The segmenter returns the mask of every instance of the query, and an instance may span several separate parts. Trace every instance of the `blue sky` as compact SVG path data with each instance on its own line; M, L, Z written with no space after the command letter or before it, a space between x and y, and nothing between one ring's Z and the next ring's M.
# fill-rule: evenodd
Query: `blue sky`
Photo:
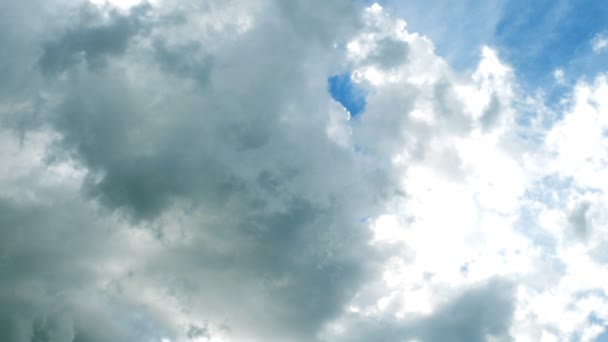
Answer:
M520 85L525 92L532 93L540 90L546 95L549 105L555 105L568 89L564 85L573 83L580 79L590 79L599 71L608 69L607 53L593 53L591 42L595 36L608 32L608 1L594 0L543 0L533 1L517 0L513 1L499 0L478 1L472 0L457 1L445 0L411 1L383 0L377 2L405 19L408 25L408 30L426 35L432 39L438 55L444 57L454 69L463 71L473 69L477 64L481 47L487 45L497 50L502 60L514 67ZM353 117L358 115L365 109L365 94L349 81L344 74L332 76L328 81L329 90L333 97L350 110ZM562 69L564 84L555 83L554 72ZM370 5L374 1L364 1Z
M351 81L351 74L347 71L346 73L333 75L328 80L328 89L333 98L344 106L353 118L358 116L365 108L366 103L364 90Z
M591 82L599 74L608 70L608 48L595 52L592 43L595 37L608 35L608 1L588 0L541 0L533 1L517 0L513 1L499 0L478 1L468 0L458 1L444 0L411 1L385 0L379 2L383 7L405 19L408 31L423 34L431 39L439 56L443 57L454 70L466 74L474 70L479 62L481 46L489 46L496 51L502 61L513 68L518 88L524 94L542 93L547 106L557 111L563 106L560 101L568 97L576 83L582 80ZM355 117L365 115L366 93L350 80L350 72L332 75L328 80L328 88L333 98L340 103ZM549 186L551 192L565 191L565 199L570 197L569 186ZM608 330L594 338L594 342L608 342ZM531 236L538 243L555 244L545 239ZM536 113L532 112L521 112L522 118ZM524 220L524 226L529 226L533 222ZM603 324L597 318L592 323ZM546 248L547 255L553 253Z
M463 69L475 67L480 47L485 44L497 49L501 57L508 63L514 66L520 80L532 88L541 87L551 81L555 68L563 68L567 79L574 79L581 75L591 75L608 66L608 61L605 56L593 56L590 42L595 35L608 30L608 2L593 0L570 0L506 1L502 0L474 1L469 0L457 2L446 0L410 1L384 0L383 5L399 13L408 23L409 29L428 35L435 43L438 54L446 58L453 67Z

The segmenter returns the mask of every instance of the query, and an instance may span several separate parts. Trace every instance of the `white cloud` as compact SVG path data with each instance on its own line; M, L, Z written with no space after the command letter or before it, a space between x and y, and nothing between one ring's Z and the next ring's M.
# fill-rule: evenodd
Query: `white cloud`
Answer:
M588 188L602 187L605 125L602 120L605 78L600 75L593 85L579 84L575 90L571 109L566 108L563 117L547 133L542 126L530 127L546 138L546 146L530 144L517 136L518 132L531 128L517 126L515 101L521 103L511 68L500 61L495 51L484 47L479 65L469 79L458 77L445 67L434 69L428 65L442 65L441 58L433 56L430 44L421 50L414 48L416 40L425 46L423 40L404 31L404 25L394 32L384 18L370 21L376 27L389 28L381 34L362 36L365 41L355 40L357 47L371 46L387 37L411 37L409 56L415 56L423 51L431 54L414 61L424 60L424 67L408 60L386 73L366 61L366 52L374 48L358 48L356 61L363 80L369 81L371 97L364 119L368 125L391 123L384 132L403 143L389 146L397 165L402 165L402 186L407 197L394 208L394 214L383 216L374 222L375 239L389 243L399 242L407 246L403 259L393 259L384 273L387 285L377 306L369 306L367 313L381 317L395 311L407 327L411 313L430 314L441 308L442 302L457 295L459 289L499 276L515 279L526 296L517 296L517 309L509 334L518 340L568 340L577 333L589 340L601 332L600 326L586 321L590 314L598 311L589 307L572 310L567 308L574 303L579 306L590 298L579 294L603 286L601 263L591 259L600 248L603 223L594 225L598 230L579 253L574 255L564 233L564 222L573 205L559 206L552 210L558 216L551 223L537 222L561 243L556 256L549 248L550 241L540 240L532 233L536 218L521 219L525 211L549 205L543 201L530 203L529 193L539 181L556 173L561 177L573 177L576 185ZM447 98L437 96L438 85L453 89L456 95L449 108L462 115L459 121L472 118L468 128L459 128L442 106ZM591 227L590 218L604 221L603 207L584 217L585 223ZM588 195L590 203L602 203L603 195ZM563 274L557 265L547 270L547 263L564 263ZM551 184L542 184L544 191L560 191ZM416 75L417 70L424 70L423 78L403 76ZM538 220L551 212L542 208ZM605 303L605 297L596 297L596 302ZM391 91L400 92L401 98L392 96ZM559 291L559 300L552 296L553 291ZM525 145L524 156L517 155ZM413 93L420 97L408 98Z
M554 70L553 74L554 78L557 83L562 85L565 84L565 74L563 69L562 68L558 68Z
M608 48L608 38L603 34L598 34L593 38L591 42L592 48L594 52L598 53Z

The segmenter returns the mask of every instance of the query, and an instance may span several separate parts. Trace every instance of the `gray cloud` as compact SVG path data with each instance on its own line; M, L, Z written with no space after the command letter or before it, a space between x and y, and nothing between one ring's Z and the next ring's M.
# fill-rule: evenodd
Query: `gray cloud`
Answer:
M493 279L487 282L469 288L444 305L439 307L432 315L408 317L398 320L392 317L384 317L380 320L373 321L354 316L352 321L348 322L349 332L338 340L351 341L401 341L418 340L428 342L444 341L467 342L487 341L490 336L499 341L512 341L509 330L514 310L514 287L512 282L504 279Z
M415 324L416 335L426 341L432 342L445 340L447 335L451 341L480 341L485 341L491 336L496 338L500 341L510 341L509 329L514 309L514 285L504 280L496 279L476 288L469 289L457 299L440 310L427 321L423 321Z
M403 64L408 58L409 47L406 43L390 38L386 38L379 41L376 48L367 59L372 64L377 64L386 69L390 69Z
M104 275L97 273L109 250L119 252L118 246L112 244L113 230L97 214L60 191L56 189L45 196L39 191L40 200L44 200L44 204L36 203L17 203L13 200L3 198L0 202L0 231L3 237L0 248L3 254L1 259L0 312L0 340L22 342L29 341L98 341L115 340L134 341L154 335L154 331L138 331L126 317L120 317L136 309L129 298L119 298L99 287L99 282L105 282ZM151 313L141 312L142 317L149 320L155 319ZM122 305L114 304L118 299Z
M264 2L265 15L247 33L212 32L199 43L172 43L165 37L180 25L153 27L143 35L147 14L155 15L153 7L137 7L126 13L86 5L75 10L76 20L65 27L56 39L39 39L42 50L38 64L46 79L40 90L47 94L43 109L37 113L42 123L28 128L44 127L59 135L47 149L48 168L75 162L84 172L83 192L90 201L81 204L45 197L40 208L19 208L6 204L2 224L4 241L8 250L2 295L23 291L3 314L2 335L7 340L138 341L166 337L206 334L199 329L176 329L129 294L131 288L143 285L173 294L182 308L217 325L225 320L232 334L270 340L314 340L319 327L338 314L362 281L373 273L379 254L366 244L371 235L361 218L376 211L389 190L382 172L361 161L353 150L340 147L325 135L326 110L333 104L324 87L334 41L344 40L357 23L356 10L344 0L327 3L288 5ZM95 264L122 254L118 246L113 246L106 224L146 226L164 248L160 253L135 258L124 256L125 264L136 264L127 275L108 279L93 272ZM185 215L189 218L180 224L186 237L173 241L168 227ZM101 204L101 215L109 215L118 221L101 224L88 205ZM25 231L38 239L21 245L19 235ZM346 19L336 24L331 14L340 9ZM218 47L206 49L205 39L220 39ZM98 280L110 284L101 294L94 289ZM28 281L41 292L38 296L27 292ZM191 25L191 18L205 13L189 13L182 25ZM316 22L315 30L309 30L308 22ZM210 61L221 61L220 68Z
M30 27L29 18L12 24L23 26L24 44L0 32L0 42L15 49L17 57L0 60L8 85L0 85L0 116L7 125L0 138L19 142L0 152L1 161L18 166L12 175L0 178L0 303L0 341L160 341L165 337L178 342L227 334L238 340L279 341L324 341L321 332L333 321L343 319L345 308L366 283L379 281L385 260L404 246L372 245L368 219L378 216L397 198L404 196L399 173L387 160L395 153L406 151L417 161L426 161L457 179L462 171L457 153L448 147L436 153L428 147L433 134L466 134L472 126L445 75L446 82L423 89L412 84L398 82L370 95L367 110L358 122L339 122L351 141L339 144L328 135L329 114L336 106L327 91L327 78L349 64L339 47L364 29L360 7L349 0L287 2L267 0L256 2L233 0L193 4L185 0L157 6L144 4L125 11L88 4L52 4L68 14L53 27ZM512 287L500 279L464 292L429 316L398 322L390 317L376 324L355 317L351 341L393 341L412 336L427 341L484 341L489 334L507 340L512 310ZM365 61L391 70L412 61L414 46L388 37L380 41L378 50ZM428 99L440 114L436 127L412 118L411 112L421 98ZM12 3L8 13L36 6L31 0L23 9ZM40 11L30 18L50 18L55 13ZM28 71L24 86L17 87L20 72ZM356 151L354 143L361 143L365 151Z
M94 5L86 3L79 8L77 23L70 27L59 38L44 44L43 53L39 60L39 65L43 73L48 74L58 73L83 61L90 67L99 67L104 65L106 57L119 55L123 54L128 47L130 40L144 28L145 15L150 10L150 6L144 3L130 9L128 14L123 14L114 9L108 13L104 14Z
M482 126L485 129L489 129L496 125L500 115L502 106L501 101L497 95L493 94L491 98L490 102L485 110L481 120Z
M579 239L584 240L589 236L591 227L590 226L587 218L588 214L591 204L587 201L582 201L575 206L575 207L569 214L568 221L571 226L573 230L574 236Z
M154 44L155 53L161 67L169 72L185 78L192 78L202 85L207 84L213 65L213 58L205 53L203 49L200 45L193 42L177 46L168 47L165 42L161 40L156 40Z

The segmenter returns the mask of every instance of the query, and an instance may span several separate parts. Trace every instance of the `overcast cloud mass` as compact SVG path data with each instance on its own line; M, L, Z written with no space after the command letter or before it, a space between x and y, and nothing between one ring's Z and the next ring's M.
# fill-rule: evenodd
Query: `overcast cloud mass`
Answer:
M608 56L607 30L596 25L576 45L571 64L555 65L548 82L530 82L523 59L543 56L519 45L492 44L491 26L501 22L497 36L511 32L498 2L489 2L477 11L492 15L479 32L471 22L452 25L440 1L431 2L428 10L439 12L438 47L425 32L410 31L407 21L422 5L395 6L352 0L209 0L203 1L3 0L0 15L0 342L183 342L194 341L359 342L608 341L608 117L608 71L601 62ZM469 2L454 12L454 21L471 6ZM501 55L514 56L521 49L520 59L504 60Z

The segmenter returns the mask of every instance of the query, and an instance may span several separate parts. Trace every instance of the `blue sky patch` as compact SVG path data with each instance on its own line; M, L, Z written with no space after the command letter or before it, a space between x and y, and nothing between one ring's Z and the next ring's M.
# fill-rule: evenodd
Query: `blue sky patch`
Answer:
M599 33L608 32L608 0L538 0L534 1L522 0L488 0L483 2L472 0L453 1L449 0L406 1L392 0L383 0L379 2L400 14L407 22L409 31L420 32L429 36L435 45L437 53L447 59L450 64L458 70L473 70L479 60L479 52L482 45L487 45L496 49L501 59L514 67L519 81L525 90L532 91L542 88L551 105L563 96L568 87L558 84L554 78L554 71L559 68L563 70L565 83L571 85L582 76L590 80L600 71L608 69L608 59L605 55L592 52L591 40Z
M353 118L358 116L364 111L366 104L366 94L364 90L352 81L350 71L342 74L334 75L328 78L328 89L333 99L343 105L349 112Z
M501 19L496 27L494 40L505 59L515 67L523 78L534 88L549 83L553 83L553 73L556 68L563 68L566 75L570 75L576 78L582 74L593 74L603 66L600 59L587 57L593 54L591 50L591 42L594 37L608 27L608 2L593 0L562 1L548 0L537 1L517 1L509 2L505 8Z
M598 336L595 340L595 342L608 342L608 329L604 329L603 333ZM605 323L602 319L598 318L595 314L592 314L589 320L590 322L591 323L600 325L604 325Z

